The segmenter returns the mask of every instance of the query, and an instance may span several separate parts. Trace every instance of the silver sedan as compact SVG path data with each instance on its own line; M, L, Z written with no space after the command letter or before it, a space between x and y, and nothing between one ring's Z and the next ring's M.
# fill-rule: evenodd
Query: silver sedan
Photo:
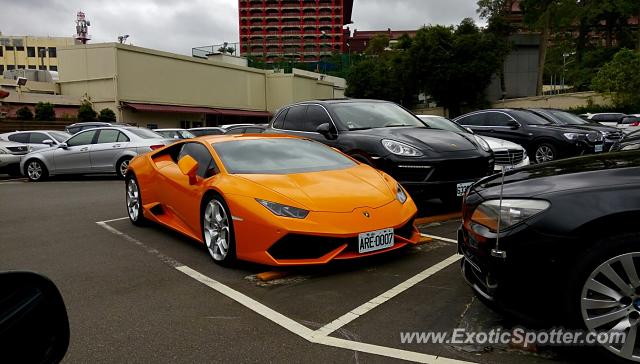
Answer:
M57 146L29 153L22 158L19 169L32 181L40 181L51 175L71 174L117 173L122 179L126 173L129 162L133 157L162 147L173 142L148 129L133 127L103 127L79 132Z

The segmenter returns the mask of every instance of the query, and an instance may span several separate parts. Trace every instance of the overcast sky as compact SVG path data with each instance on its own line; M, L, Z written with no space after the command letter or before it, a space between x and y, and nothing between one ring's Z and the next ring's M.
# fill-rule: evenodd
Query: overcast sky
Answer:
M78 10L84 11L91 22L90 33L93 42L116 41L119 34L130 34L129 42L135 45L190 55L192 47L238 41L238 0L0 0L0 31L5 35L33 35L72 36L75 32L75 15ZM426 24L456 24L466 17L476 18L476 0L355 0L351 29L368 30L389 28L403 30L415 29Z

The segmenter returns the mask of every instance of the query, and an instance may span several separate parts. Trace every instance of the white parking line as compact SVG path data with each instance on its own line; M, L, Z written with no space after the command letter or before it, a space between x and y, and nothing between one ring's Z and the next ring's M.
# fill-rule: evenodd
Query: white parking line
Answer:
M422 233L421 236L430 238L446 242L457 244L457 240L431 235Z
M450 257L402 283L331 323L315 331L247 296L161 253L157 250L149 247L140 241L110 226L108 222L123 220L128 217L95 222L108 231L140 246L173 268L231 299L289 331L312 343L351 350L404 360L424 363L445 364L465 364L472 363L427 354L332 337L327 335L351 321L432 275L460 259L458 255ZM325 328L337 321L343 324L330 331ZM352 312L355 317L351 317ZM346 315L348 319L343 319Z

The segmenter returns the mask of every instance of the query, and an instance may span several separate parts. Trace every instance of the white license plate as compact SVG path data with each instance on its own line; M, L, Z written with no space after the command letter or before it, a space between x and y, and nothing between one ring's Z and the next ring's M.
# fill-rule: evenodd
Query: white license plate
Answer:
M602 144L600 145L596 145L595 148L595 153L598 153L603 152L603 146Z
M359 234L358 239L358 243L359 253L365 253L373 251L385 249L394 246L394 229L390 228L380 230L362 233Z
M457 196L459 197L463 196L467 189L473 185L475 183L473 182L469 182L467 183L463 183L457 184Z

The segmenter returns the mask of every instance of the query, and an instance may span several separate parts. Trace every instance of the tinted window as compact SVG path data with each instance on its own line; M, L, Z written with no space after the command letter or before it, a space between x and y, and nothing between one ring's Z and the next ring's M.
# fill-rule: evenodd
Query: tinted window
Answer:
M295 106L290 108L285 118L283 129L290 130L301 131L305 131L304 125L305 115L307 106Z
M29 133L16 133L18 134L13 134L8 137L9 140L14 142L23 143L28 143L29 137Z
M457 120L460 124L464 125L475 126L481 126L485 125L486 113L477 113L479 114L474 114L466 116L463 117Z
M163 138L163 136L151 130L143 128L128 128L126 130L141 138L146 139L156 139Z
M39 144L41 144L44 140L51 139L47 135L43 133L33 132L34 133L30 133L30 143Z
M322 144L307 140L283 138L265 138L267 139L239 140L214 144L214 148L218 154L229 173L236 174L283 174L302 173L349 168L355 165L353 161L328 147Z
M49 133L55 141L60 142L62 142L66 140L72 136L68 133L64 132L49 132Z
M413 127L427 127L423 122L401 107L395 104L386 102L350 102L346 103L338 103L332 106L332 110L337 116L344 126L351 130L359 130L375 128L412 126Z
M460 132L465 133L469 133L469 131L456 123L447 119L443 117L437 116L431 116L427 117L419 117L424 122L430 127L436 129L447 130L460 133Z
M537 115L527 111L517 110L511 110L510 112L513 117L517 120L521 122L525 122L526 124L533 125L552 125L553 123Z
M197 175L203 178L207 178L213 176L215 173L216 168L215 163L208 149L203 145L199 143L185 143L182 147L178 156L178 160L187 155L189 155L193 158L198 162L198 168Z
M278 114L272 125L273 128L283 129L284 120L288 112L288 109L286 109L284 110Z
M316 132L318 126L325 123L333 124L328 114L324 108L320 106L316 105L309 105L307 109L306 116L305 131Z
M99 133L97 141L98 144L107 143L114 143L117 141L119 132L118 130L108 129L104 129L106 130L100 130Z
M508 115L498 112L489 112L485 113L485 118L484 125L489 126L508 126L511 124L512 120Z
M614 122L618 122L622 120L622 118L626 115L622 114L597 114L592 117L592 120L599 121Z
M67 141L67 145L71 147L72 146L77 146L91 144L94 136L95 135L97 131L95 130L91 130L89 131L81 132L73 137Z

